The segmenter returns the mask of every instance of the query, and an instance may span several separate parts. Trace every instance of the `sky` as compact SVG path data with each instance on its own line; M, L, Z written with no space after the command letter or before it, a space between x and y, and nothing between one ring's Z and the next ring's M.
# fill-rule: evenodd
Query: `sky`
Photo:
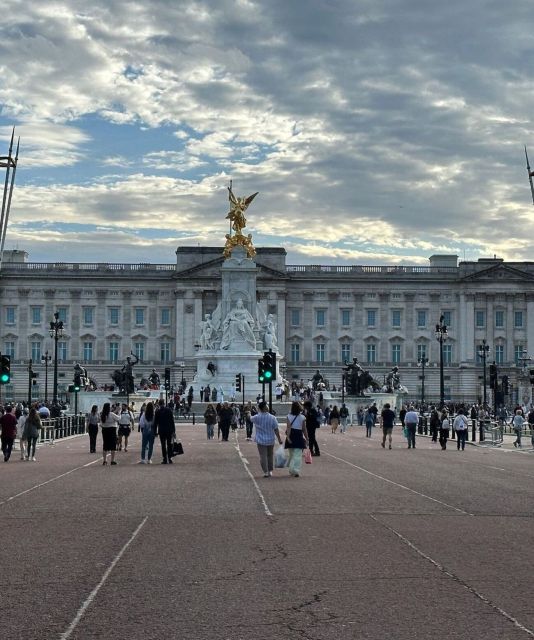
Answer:
M532 260L533 207L523 147L530 148L534 166L534 6L531 0L263 0L213 0L206 2L169 0L11 1L0 23L0 155L6 155L13 125L20 140L20 152L5 248L27 250L30 261L174 263L176 246L223 246L227 226L229 180L237 197L260 192L247 211L247 229L257 247L285 247L288 264L427 264L431 254L455 254L468 261L496 255L507 260Z

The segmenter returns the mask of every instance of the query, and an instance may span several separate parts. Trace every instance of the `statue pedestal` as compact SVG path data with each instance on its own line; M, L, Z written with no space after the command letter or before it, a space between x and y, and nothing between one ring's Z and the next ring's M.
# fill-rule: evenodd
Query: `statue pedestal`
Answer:
M231 392L235 385L237 374L242 374L244 378L245 401L251 400L255 401L257 396L262 393L262 384L258 382L258 360L262 358L264 352L246 350L240 351L233 349L232 350L202 351L197 352L197 372L192 383L195 399L200 399L200 389L209 385L210 389L217 388L217 403L220 399L220 388L222 387L225 401L230 399ZM211 362L215 367L215 375L211 374L207 367ZM243 393L236 393L236 401L241 402ZM280 356L277 353L277 373ZM274 381L273 386L273 398L276 384ZM268 393L266 384L266 398Z

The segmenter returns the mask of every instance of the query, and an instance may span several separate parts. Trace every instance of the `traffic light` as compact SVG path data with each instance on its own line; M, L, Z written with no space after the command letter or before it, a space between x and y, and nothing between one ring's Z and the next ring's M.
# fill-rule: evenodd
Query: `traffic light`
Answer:
M10 365L11 363L10 356L6 355L2 355L0 358L0 384L4 385L5 384L9 384L11 379Z
M502 390L504 394L505 395L509 395L509 390L510 392L509 385L509 378L507 375L503 375L502 378Z
M497 385L497 367L495 363L489 365L489 376L490 388L495 389Z
M265 375L265 364L263 360L264 359L259 359L258 362L258 382L263 384L266 380Z
M265 351L263 357L265 376L265 381L274 381L276 378L276 353L271 351Z
M75 375L74 378L74 384L72 385L74 393L75 392L79 392L81 388L81 376L79 375Z
M164 386L166 391L170 391L171 385L171 371L170 367L166 367L164 373Z
M30 376L31 384L34 385L38 384L36 379L38 374L31 369L30 370L29 374Z
M240 373L235 375L235 386L236 392L242 392L242 376Z

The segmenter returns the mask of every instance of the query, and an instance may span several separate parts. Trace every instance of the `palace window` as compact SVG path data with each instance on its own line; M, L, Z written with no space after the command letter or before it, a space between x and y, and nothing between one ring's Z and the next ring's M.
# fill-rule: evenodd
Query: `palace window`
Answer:
M160 359L162 363L169 363L171 360L171 354L170 343L168 342L161 342L160 345Z
M89 341L83 343L83 356L84 362L92 362L93 358L93 342Z
M324 327L326 322L326 310L322 309L317 309L315 313L316 315L316 326L320 327Z
M515 311L514 314L514 328L519 329L523 328L523 312L521 311Z
M112 363L116 363L118 362L119 354L119 343L117 342L110 342L109 345L109 359Z
M120 310L119 307L110 307L109 310L109 321L110 325L115 326L119 324L119 314Z
M341 362L350 362L352 358L351 351L351 344L349 343L342 343L341 346Z
M34 325L40 325L42 320L42 308L38 306L35 306L31 307L31 323Z
M370 344L367 344L366 351L367 363L375 363L376 361L376 344L372 343L368 343Z
M41 357L41 342L39 341L32 341L31 344L31 356L33 363L40 363Z
M391 359L392 363L396 364L400 364L401 360L401 344L399 343L392 343L391 346Z
M367 327L372 328L376 327L376 314L377 310L375 309L367 309Z
M341 322L342 326L346 327L350 326L351 320L351 310L349 309L342 309L341 312Z
M171 309L169 308L162 308L161 311L161 316L160 318L162 327L163 326L169 326L171 322Z
M11 306L5 308L5 321L7 325L14 325L16 320L15 309L15 307Z
M420 328L425 328L427 324L427 314L426 310L418 310L417 313L417 327Z
M85 326L92 326L93 324L94 311L93 307L83 307L83 322Z
M325 360L325 344L323 343L316 343L315 348L316 346L316 358L315 358L317 362L324 362Z
M144 308L135 308L135 325L138 326L143 326L145 322L145 312Z
M504 328L504 311L502 310L497 310L495 313L495 328Z

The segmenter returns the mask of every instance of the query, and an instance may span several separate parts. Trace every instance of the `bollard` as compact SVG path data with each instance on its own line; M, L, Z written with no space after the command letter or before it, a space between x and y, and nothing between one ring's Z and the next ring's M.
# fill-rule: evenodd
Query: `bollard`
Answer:
M476 421L473 417L472 422L472 436L471 438L472 442L476 442Z
M195 425L196 423L195 418L195 414L193 411L192 424Z
M485 434L486 422L490 422L487 420L480 420L479 425L479 441L482 442L485 440Z
M419 417L417 428L417 431L418 435L422 435L423 433L423 418L424 417L420 416Z
M428 417L426 416L423 417L423 422L424 434L427 435L428 435Z

